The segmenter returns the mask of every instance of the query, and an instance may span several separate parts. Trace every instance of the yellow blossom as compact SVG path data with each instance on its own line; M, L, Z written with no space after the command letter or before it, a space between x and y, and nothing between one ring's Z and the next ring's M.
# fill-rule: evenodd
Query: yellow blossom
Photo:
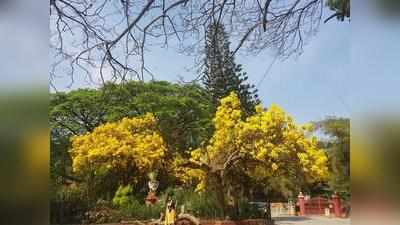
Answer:
M90 167L98 169L104 168L111 170L118 168L126 169L128 165L141 171L150 171L156 167L165 154L166 150L165 144L161 136L157 130L157 122L155 118L152 114L147 114L143 116L131 118L124 118L120 121L112 123L106 123L94 129L92 132L70 138L72 142L72 147L69 151L72 157L73 163L73 170L76 172L82 172Z
M256 176L256 179L264 180L262 176L275 176L284 170L301 171L308 180L324 180L327 176L327 158L324 152L318 148L316 137L309 137L305 134L312 128L308 125L302 126L295 124L293 119L281 108L275 104L271 105L267 110L263 109L261 105L257 106L255 114L245 119L242 118L242 113L238 96L233 92L221 100L213 121L215 126L215 131L208 144L202 148L192 151L190 161L199 165L206 164L210 168L217 170L222 168L226 168L226 163L229 163L232 155L236 156L236 160L245 162L250 159L252 164L248 166L248 171L250 176ZM191 181L195 180L198 184L198 190L202 190L206 184L207 174L208 170L195 169L194 171L188 167L184 172L185 176L192 177Z

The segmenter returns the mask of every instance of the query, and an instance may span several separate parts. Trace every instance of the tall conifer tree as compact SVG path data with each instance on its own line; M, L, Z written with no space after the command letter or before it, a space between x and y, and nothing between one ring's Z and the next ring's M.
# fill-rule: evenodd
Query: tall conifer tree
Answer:
M235 63L234 55L230 49L230 45L229 36L225 30L224 26L222 24L214 23L209 26L206 36L205 55L204 63L203 80L204 85L211 95L215 108L218 104L220 99L227 96L230 92L234 91L239 97L244 111L245 111L248 116L254 112L254 106L258 104L259 100L256 93L257 91L254 86L247 83L248 76L243 70L241 65Z

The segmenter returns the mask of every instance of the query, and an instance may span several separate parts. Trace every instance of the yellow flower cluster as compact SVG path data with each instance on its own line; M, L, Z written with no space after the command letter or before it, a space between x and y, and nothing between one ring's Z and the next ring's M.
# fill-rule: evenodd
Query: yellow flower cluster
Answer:
M237 96L233 91L228 96L222 99L219 107L218 108L213 121L215 125L215 132L212 138L211 137L210 144L206 147L207 152L206 156L210 159L217 158L221 150L228 152L234 151L239 143L235 142L236 138L238 134L237 131L241 129L242 113L240 106L240 102Z
M273 105L267 110L258 110L256 114L248 118L243 124L238 137L243 144L241 147L243 152L247 152L263 163L271 166L272 171L283 170L300 165L306 176L311 181L326 179L328 175L327 162L327 157L324 151L317 147L317 141L316 137L307 137L306 133L312 130L312 126L308 124L301 126L295 124L292 118L288 115L277 105Z
M315 137L308 137L306 133L312 129L311 125L300 126L295 124L292 118L288 115L277 105L272 105L266 110L259 106L256 107L256 113L243 121L240 106L240 101L236 94L232 92L229 96L223 98L214 118L215 132L207 146L202 149L194 150L191 155L191 161L200 164L208 164L212 166L223 164L234 154L239 157L239 160L246 160L251 159L252 162L258 162L256 167L258 171L261 166L267 171L263 173L258 172L253 174L264 174L270 176L278 174L283 170L287 170L294 167L302 167L297 169L301 169L310 181L321 180L327 178L328 174L327 165L327 157L323 151L317 147L317 141ZM208 177L203 175L204 179L200 179L200 187L204 186L206 177Z
M164 155L166 150L165 144L161 136L157 130L157 122L155 117L149 113L141 117L129 118L125 118L120 121L112 123L107 123L96 128L91 133L87 133L83 135L75 136L71 139L73 147L69 150L73 160L73 168L75 172L81 172L89 168L111 170L123 170L129 167L145 171L151 171Z
M180 155L176 153L173 158L175 158L174 159L172 163L172 170L175 174L176 177L180 179L180 181L181 181L187 184L195 184L197 183L196 191L198 192L203 191L205 187L205 183L204 182L206 178L206 174L203 170L195 168L191 168L183 167L181 166L185 163L185 159ZM192 160L191 158L191 161L197 163L195 164L201 165L200 163L201 159L196 157L200 155L198 150L193 150L191 156L192 154L192 158L196 158L200 161Z

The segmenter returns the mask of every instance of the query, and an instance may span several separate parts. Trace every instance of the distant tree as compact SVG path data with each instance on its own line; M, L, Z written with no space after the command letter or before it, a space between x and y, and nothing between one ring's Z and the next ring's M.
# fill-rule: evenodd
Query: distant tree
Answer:
M208 27L206 38L203 78L204 85L211 95L213 103L217 108L220 99L229 95L229 93L234 92L238 94L243 108L247 114L251 114L254 110L255 106L260 102L256 93L257 91L254 86L247 83L248 77L240 64L236 64L233 53L230 49L230 45L229 36L225 30L224 25L215 23Z
M172 152L176 151L183 152L191 148L195 148L199 146L201 142L208 139L211 127L211 122L212 116L211 111L212 107L209 95L205 89L196 84L175 84L164 81L156 81L145 83L132 81L124 84L119 84L107 83L100 92L104 93L104 104L107 105L107 121L114 121L119 120L125 117L143 115L148 112L153 113L158 120L160 131L168 147Z
M66 93L60 92L56 94L51 94L50 99L50 122L52 129L61 134L59 135L66 136L75 135L91 131L106 120L105 116L106 110L107 110L102 101L102 93L94 89L80 89Z
M92 131L93 129L106 121L105 114L107 110L102 101L102 97L99 91L92 89L82 89L76 90L67 93L50 94L50 110L49 114L50 126L51 131L50 132L50 173L52 181L62 183L73 181L79 181L80 179L72 175L72 162L68 150L70 143L69 138L74 135L77 135Z
M322 130L322 132L328 137L321 141L322 148L326 149L329 159L329 164L330 176L328 184L331 190L337 192L347 199L350 197L350 119L346 118L336 118L332 117L316 123L316 127Z

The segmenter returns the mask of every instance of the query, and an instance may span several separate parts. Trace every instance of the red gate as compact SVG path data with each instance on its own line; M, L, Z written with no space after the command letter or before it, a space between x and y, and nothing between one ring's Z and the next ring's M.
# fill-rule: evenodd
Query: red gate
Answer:
M342 212L340 198L335 193L332 197L332 201L321 197L318 197L307 199L301 192L298 197L298 201L297 204L299 207L299 215L303 216L308 215L324 215L326 209L329 209L329 214L333 214L336 217L340 217L342 216Z
M306 200L305 201L305 214L308 215L324 215L325 213L325 209L328 208L329 208L329 204L330 204L328 200L324 198L320 197L317 197Z

